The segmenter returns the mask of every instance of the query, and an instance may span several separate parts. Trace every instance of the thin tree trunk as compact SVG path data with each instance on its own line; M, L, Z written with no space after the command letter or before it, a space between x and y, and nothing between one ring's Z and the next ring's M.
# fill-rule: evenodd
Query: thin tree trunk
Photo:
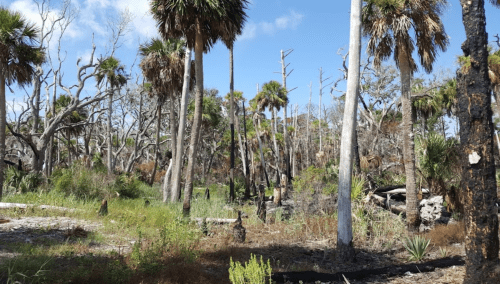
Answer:
M152 186L154 182L156 174L158 163L159 155L160 151L159 146L160 148L160 137L161 121L161 117L162 105L159 101L158 103L157 110L158 114L157 123L156 136L155 155L155 160L154 164L153 171L150 182L149 181L150 186Z
M308 108L307 121L307 134L306 141L307 153L306 151L307 156L307 160L306 167L309 167L311 159L310 158L310 134L310 112L311 108L312 90L312 80L309 85L310 92Z
M343 261L352 261L355 257L355 253L353 245L351 202L351 192L353 156L353 145L356 127L357 103L359 90L360 74L361 33L361 14L362 0L352 0L351 3L349 58L349 64L346 100L344 111L341 144L341 155L339 169L338 206L338 223L337 242L338 258Z
M258 139L260 155L261 162L264 174L265 174L266 183L268 188L270 187L270 184L267 172L262 148L262 142L260 136L260 130L259 132L260 123L255 124L255 117L253 121L254 123L254 127L256 131L256 134Z
M181 103L179 116L180 120L177 138L175 160L173 166L172 178L172 182L171 191L172 189L171 201L175 202L179 200L181 191L180 185L182 170L182 158L183 154L182 151L184 144L184 138L187 118L187 114L188 96L190 80L191 60L191 49L187 49L185 56L184 75L183 82Z
M467 74L457 72L459 120L460 124L460 138L462 158L462 176L460 185L463 196L465 213L464 215L466 235L465 241L466 261L466 269L464 283L500 283L499 265L498 210L495 205L497 198L497 191L495 175L493 132L494 128L492 118L490 81L488 75L488 40L485 28L486 21L485 19L484 0L461 0L463 20L467 38L462 47L465 56L470 56L472 64Z
M322 81L323 83L322 76L322 68L320 68L319 85L319 150L321 153L322 149L322 127L321 118L322 118L321 114L322 110L321 111L322 91Z
M6 81L4 75L0 71L0 200L1 202L3 193L4 171L4 164L6 145L5 146L6 134L6 110L5 89Z
M235 198L234 185L234 176L235 158L234 129L234 87L233 64L233 47L231 44L230 51L230 80L229 78L230 84L230 130L231 134L230 157L230 185L229 198L229 202L233 202Z
M175 160L171 159L165 175L164 178L164 183L162 188L163 196L163 202L166 203L168 202L169 194L170 191L169 190L168 186L170 183L170 178L172 170L173 161Z
M290 171L290 164L288 139L287 122L287 108L288 102L285 102L283 110L283 115L284 119L283 126L284 150L285 164L286 169L285 171L287 175L288 181L289 182L291 181L292 175ZM285 57L284 52L285 51L281 50L282 75L283 88L287 91L286 80L287 75L286 72Z
M197 19L197 28L195 46L195 62L196 84L196 91L194 117L192 128L188 159L188 164L186 172L186 181L184 191L183 214L188 217L190 210L190 204L193 188L194 170L195 160L197 152L197 148L201 130L201 124L203 108L203 42L202 44L203 38L201 32L201 23Z
M113 88L110 92L109 96L108 107L107 130L107 156L108 174L110 174L114 171L113 166L112 160L113 158L112 139L112 112L113 92Z
M277 145L276 136L276 110L274 107L271 112L272 116L271 129L273 142L275 155L275 162L278 170L279 165L279 150ZM279 186L280 182L280 178L279 169L278 171L277 169L276 186Z
M245 193L245 197L250 196L250 174L249 169L248 150L247 130L246 127L246 112L245 105L244 101L242 101L244 126L245 147L245 155L246 173L245 178L246 182Z
M406 208L407 226L410 231L418 231L420 223L418 203L416 183L415 180L415 165L414 144L414 140L411 98L411 92L410 88L411 82L411 74L408 57L412 54L407 54L404 49L401 49L399 56L399 64L401 80L402 107L403 139L403 152L406 180Z
M356 176L361 174L360 159L359 149L358 136L358 132L356 128L354 135L354 167ZM333 142L333 139L332 140Z

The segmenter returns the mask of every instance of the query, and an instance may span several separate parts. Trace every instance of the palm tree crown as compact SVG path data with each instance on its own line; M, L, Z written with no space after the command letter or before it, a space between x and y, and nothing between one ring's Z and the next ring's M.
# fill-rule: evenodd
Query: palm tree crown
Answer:
M107 82L111 85L109 87L113 88L122 86L126 84L128 78L125 72L125 66L120 64L119 60L111 56L103 60L102 60L99 66L99 71L96 76L98 84L101 84L104 78L107 78Z
M171 93L181 89L183 81L185 48L185 41L181 39L168 39L165 41L154 37L151 41L139 46L140 54L143 58L140 64L140 68L142 69L144 76L152 85L154 94L158 96L160 100L165 99ZM192 74L192 80L194 80L194 74ZM192 68L192 73L194 73L194 68ZM192 81L190 86L193 86Z
M35 73L35 69L34 65L41 63L45 60L45 54L43 49L35 47L38 40L39 30L34 24L28 23L24 17L18 12L12 12L4 8L0 8L0 71L5 79L7 85L11 85L15 82L21 86L30 84L32 78Z
M366 5L363 9L363 33L370 38L367 47L369 54L374 55L374 65L378 67L382 61L390 57L394 50L394 59L399 69L400 65L400 53L407 54L410 56L405 56L409 61L410 70L412 74L417 70L417 66L411 55L414 50L416 45L421 64L428 73L432 71L432 65L435 60L438 49L445 51L449 42L440 18L440 16L447 3L445 0L414 0L410 1L398 0L365 0ZM412 28L415 33L415 40L409 35Z
M257 104L260 111L262 111L267 108L271 111L274 107L279 111L284 104L288 103L287 92L281 85L279 82L273 80L264 84L262 88L262 91L258 93L254 100Z
M199 24L200 31L203 36L203 51L208 52L215 42L220 39L229 47L242 32L243 26L247 16L245 10L248 4L248 0L153 0L151 4L153 16L157 23L160 33L163 38L178 38L185 37L189 48L194 48L197 29Z

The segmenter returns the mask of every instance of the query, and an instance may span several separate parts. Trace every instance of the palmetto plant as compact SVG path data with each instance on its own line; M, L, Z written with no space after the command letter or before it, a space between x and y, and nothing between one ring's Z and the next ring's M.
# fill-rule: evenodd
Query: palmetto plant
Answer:
M452 138L447 139L441 135L436 133L430 133L427 138L419 137L417 140L417 151L419 158L419 168L424 175L429 185L432 194L445 196L446 192L446 181L453 177L455 168L454 167L458 162L459 158L458 149L458 142L456 139Z
M13 12L0 6L0 162L0 185L3 184L4 178L3 171L5 152L6 116L5 95L5 87L16 83L21 86L29 85L36 71L34 65L42 63L45 59L45 55L43 49L36 47L39 35L39 30L34 24L28 23L26 19L18 12ZM0 201L2 197L2 187L0 186Z

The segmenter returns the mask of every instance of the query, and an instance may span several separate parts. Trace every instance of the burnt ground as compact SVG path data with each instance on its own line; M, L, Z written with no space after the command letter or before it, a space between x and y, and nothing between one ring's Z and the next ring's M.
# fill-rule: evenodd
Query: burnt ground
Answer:
M326 217L312 217L304 220L299 230L290 228L298 224L282 222L263 224L249 224L248 219L244 219L243 223L247 231L246 241L241 244L234 243L231 234L231 225L213 226L209 235L202 238L197 246L202 251L191 267L196 271L189 281L180 276L169 278L154 278L143 283L229 283L228 271L230 256L235 261L246 262L252 254L262 256L265 261L269 260L273 269L273 280L279 283L340 283L346 283L344 277L351 283L462 283L464 272L464 248L462 243L456 243L439 246L431 244L422 262L408 262L408 254L399 242L382 247L374 244L377 240L371 238L355 241L356 261L352 263L339 263L335 257L335 234L336 226L325 228L319 225L332 221ZM33 244L62 243L90 236L101 225L82 220L78 220L65 217L23 217L0 224L0 262L19 255L9 250L9 243L28 243ZM98 250L115 251L121 254L128 248L106 244L90 242L87 249L82 249L82 253ZM72 258L62 258L57 261L71 263ZM446 256L439 250L445 248ZM110 260L100 259L103 263Z

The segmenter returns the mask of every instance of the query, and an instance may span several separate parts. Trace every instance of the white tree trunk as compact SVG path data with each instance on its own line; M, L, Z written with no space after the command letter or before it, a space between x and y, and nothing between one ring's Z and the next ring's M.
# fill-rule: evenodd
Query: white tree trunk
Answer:
M351 178L353 162L353 144L356 126L357 106L357 100L359 89L360 63L361 39L361 14L362 0L352 0L351 5L349 57L349 68L348 72L346 101L343 120L341 143L341 153L339 169L339 182L338 217L338 224L337 245L340 258L346 261L354 259L354 250L352 242L353 238L352 233L351 200Z
M187 114L188 96L190 80L191 58L191 49L187 49L185 54L184 77L182 92L181 104L179 116L180 120L178 128L178 133L177 137L175 162L174 160L171 182L172 183L171 188L172 192L171 197L171 201L175 202L179 199L180 195L180 185L182 169L182 158L183 154L182 152L184 141L185 130L187 118Z

